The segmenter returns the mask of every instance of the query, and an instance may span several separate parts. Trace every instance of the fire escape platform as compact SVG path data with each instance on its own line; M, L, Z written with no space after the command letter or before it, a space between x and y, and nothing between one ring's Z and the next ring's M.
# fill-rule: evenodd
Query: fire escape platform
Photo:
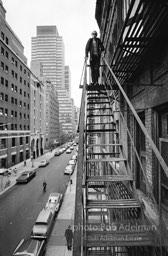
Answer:
M126 159L124 158L118 158L112 157L114 158L106 158L92 159L88 159L87 161L88 163L95 162L117 162L126 161Z
M86 178L87 182L105 182L103 181L107 182L120 181L128 181L133 180L130 176L126 175L104 175L100 176L90 176Z
M125 208L139 208L141 207L139 203L138 203L136 199L130 198L131 199L126 199L112 200L114 199L108 200L87 200L87 204L86 207L89 208L99 209L103 208L102 209L106 208L111 209L120 208L124 209Z

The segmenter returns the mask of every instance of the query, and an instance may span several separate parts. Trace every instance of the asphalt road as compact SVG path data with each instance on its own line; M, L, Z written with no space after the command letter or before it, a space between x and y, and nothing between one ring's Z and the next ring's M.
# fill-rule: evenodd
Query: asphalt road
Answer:
M67 175L64 175L64 170L69 160L75 151L75 148L71 154L62 153L62 155L55 157L51 159L49 165L45 167L37 169L36 173L36 177L31 180L28 184L17 184L7 192L4 195L0 196L0 256L10 256L12 252L15 248L20 239L30 237L31 230L40 211L42 210L46 203L49 195L51 192L55 192L64 193L66 188L66 183L69 178ZM43 192L42 184L44 179L47 181L47 188L46 192Z

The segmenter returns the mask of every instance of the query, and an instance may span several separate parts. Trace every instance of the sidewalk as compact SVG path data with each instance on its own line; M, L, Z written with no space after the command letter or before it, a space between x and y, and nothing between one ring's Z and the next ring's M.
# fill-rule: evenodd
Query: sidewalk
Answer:
M23 171L25 171L36 170L38 167L41 161L44 160L48 159L49 161L53 156L54 158L54 152L59 148L57 148L52 151L53 152L48 152L41 156L35 159L33 159L33 165L31 159L27 159L26 162L26 166L24 166L24 162L21 162L16 165L13 166L8 169L14 170L16 168L17 171L15 175L14 171L11 171L11 175L9 176L0 176L0 196L6 192L8 190L13 187L16 183L16 178L21 175ZM10 185L6 187L6 184L9 180L10 184Z
M47 244L46 254L44 255L49 256L71 256L72 254L72 250L68 251L67 249L65 235L64 237L65 231L70 224L73 231L74 214L75 204L76 183L77 164L75 170L72 176L71 175L72 184L71 186L69 181L64 197L63 203L60 209L58 216L57 216L55 224L50 237Z

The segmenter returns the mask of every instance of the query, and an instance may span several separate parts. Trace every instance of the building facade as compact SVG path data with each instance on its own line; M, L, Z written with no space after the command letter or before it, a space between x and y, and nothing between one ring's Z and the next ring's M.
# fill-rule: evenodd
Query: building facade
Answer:
M45 148L52 148L58 145L59 143L59 106L58 95L56 89L54 85L48 81L45 82L46 92L46 125L45 144Z
M37 33L36 37L32 37L32 41L31 44L32 48L31 61L37 61L42 63L43 67L43 76L48 78L47 79L57 88L55 89L60 89L65 88L64 79L64 45L63 40L61 36L59 36L58 31L56 26L37 26Z
M158 253L153 255L168 255L165 245L168 235L164 227L168 227L167 216L168 218L168 174L164 166L168 165L168 102L168 92L167 88L168 80L168 45L167 27L168 13L165 1L156 1L155 3L145 2L140 0L134 1L105 1L97 0L96 9L96 18L100 29L101 39L106 49L106 60L116 76L126 95L120 91L120 108L123 116L126 122L121 119L120 135L123 142L125 153L129 160L129 164L133 173L135 185L141 197L147 203L144 211L150 221L153 221L152 216L147 214L148 209L155 209L158 214L157 216L164 223L162 231L158 236L162 244L161 248L162 254L157 247ZM110 73L108 68L105 75L109 77L108 83L111 83L114 89L118 88L116 83ZM128 99L129 99L133 107L128 106ZM151 198L153 199L153 204L151 208ZM154 144L150 141L149 136L153 140ZM154 200L157 200L155 205ZM164 164L161 158L163 158Z
M7 168L13 165L23 161L30 157L30 71L27 65L27 60L24 54L24 48L22 44L12 29L11 29L6 20L6 11L3 6L2 2L0 2L0 46L1 54L0 63L1 67L0 72L0 168L5 167Z
M43 120L41 120L45 123L44 144L45 148L47 149L57 145L59 140L59 109L58 94L55 87L45 76L44 78L43 70L43 66L41 62L36 61L32 61L31 64L31 68L33 72L38 78L38 79L44 87L44 95L45 93L44 99Z
M31 74L31 84L30 82L31 90L31 112L30 116L31 120L30 125L31 135L30 139L31 149L31 157L34 158L39 157L37 156L43 155L44 149L45 126L45 117L46 119L45 111L46 105L45 107L46 100L45 87L43 83L39 81L37 77L32 73Z
M69 98L68 92L64 89L62 90L58 90L59 109L59 120L62 126L62 131L67 133L70 134L74 134L75 132L74 112L74 103L73 99Z
M65 76L65 88L67 91L69 95L70 98L71 96L71 74L69 66L65 66L65 71L64 69L65 74L64 72Z

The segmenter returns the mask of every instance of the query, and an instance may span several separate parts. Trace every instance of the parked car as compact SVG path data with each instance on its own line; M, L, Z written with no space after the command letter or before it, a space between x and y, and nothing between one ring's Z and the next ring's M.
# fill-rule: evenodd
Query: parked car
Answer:
M73 150L75 148L72 146L70 146L70 149Z
M76 152L78 152L78 146L76 149Z
M48 165L49 163L49 161L47 160L42 160L40 163L39 167L44 167Z
M68 174L69 175L73 174L74 168L74 166L72 165L67 165L64 171L64 174Z
M66 154L70 154L71 153L71 149L70 148L66 150Z
M54 215L55 218L57 212L58 212L62 203L63 195L59 193L51 193L49 196L48 201L47 201L45 209L51 209L49 210L53 211Z
M6 176L6 175L10 174L9 170L4 168L1 168L0 171L0 175Z
M30 239L31 238L24 240L25 239L20 240L20 241L16 247L17 248L13 251L12 256L23 256L27 255L36 256L40 256L44 255L45 249L46 249L46 245L45 240Z
M38 216L32 230L31 235L32 238L41 239L47 239L49 236L52 229L53 222L54 218L54 216L53 212L49 209L43 209Z
M36 171L35 170L33 171L24 171L16 180L17 183L28 183L32 178L36 176Z
M76 163L76 160L72 159L68 161L70 162L67 164L72 165L75 167Z
M73 146L76 146L78 144L74 143Z
M61 151L60 150L56 150L58 151L55 151L54 156L58 156L61 155Z
M77 160L78 154L76 152L72 157L71 159L78 161Z

